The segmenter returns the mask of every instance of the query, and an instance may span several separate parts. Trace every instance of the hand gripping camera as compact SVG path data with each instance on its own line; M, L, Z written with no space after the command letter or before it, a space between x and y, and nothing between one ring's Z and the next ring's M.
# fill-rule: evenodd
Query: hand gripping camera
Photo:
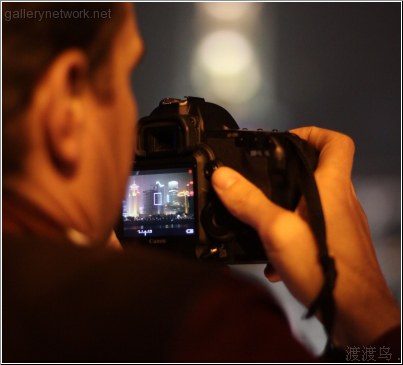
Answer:
M261 189L272 201L285 208L295 210L301 196L301 180L299 176L299 160L296 148L303 153L307 162L313 170L317 161L317 152L304 141L289 132L240 130L234 119L224 108L200 98L187 97L183 100L167 98L162 100L149 116L140 119L138 126L138 147L135 163L128 183L117 234L123 244L139 243L180 253L188 257L231 263L247 263L268 262L258 235L254 230L233 217L224 207L213 190L210 180L215 169L221 166L227 166L235 169Z

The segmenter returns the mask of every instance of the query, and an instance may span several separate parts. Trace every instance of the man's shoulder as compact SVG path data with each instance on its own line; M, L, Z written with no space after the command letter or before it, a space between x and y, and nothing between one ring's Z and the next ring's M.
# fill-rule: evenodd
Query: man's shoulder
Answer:
M10 360L19 361L95 361L147 360L147 355L162 362L170 339L174 337L175 329L197 293L201 293L208 284L209 271L182 260L139 247L119 252L105 249L79 248L61 240L51 240L38 237L20 237L3 235L3 282L4 334L6 341L5 352ZM45 343L53 343L52 349L46 348ZM70 352L66 353L67 344Z
M103 249L90 249L74 247L66 242L36 238L22 238L3 236L3 303L5 324L3 333L6 339L5 353L10 360L28 362L36 361L65 362L75 361L90 362L150 361L161 362L172 360L195 360L265 358L267 349L256 345L256 338L247 333L272 327L263 337L278 344L291 337L285 319L264 289L246 279L227 274L220 269L136 246L121 253ZM222 349L213 346L223 336ZM254 355L241 343L255 348ZM199 345L212 348L201 350ZM44 346L51 343L52 347Z
M219 269L211 266L203 265L195 261L183 259L170 254L162 253L155 249L134 245L122 251L118 251L97 246L93 247L79 247L62 238L28 237L22 237L5 234L2 241L3 249L3 272L14 276L14 279L18 278L28 280L46 280L50 286L52 283L51 276L60 281L56 283L60 285L63 275L65 281L80 276L82 280L90 276L96 284L107 285L101 278L108 276L110 281L118 280L122 285L126 282L132 282L134 291L141 283L165 285L180 286L188 284L194 286L212 280L217 281L228 280L227 276L221 274Z

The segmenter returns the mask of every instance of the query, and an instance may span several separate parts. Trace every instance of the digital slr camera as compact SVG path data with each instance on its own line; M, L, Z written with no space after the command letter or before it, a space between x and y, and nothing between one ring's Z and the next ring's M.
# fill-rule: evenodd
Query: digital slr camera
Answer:
M236 170L260 188L272 201L285 208L292 210L296 208L301 196L298 176L297 157L293 146L297 143L304 153L309 164L314 168L317 161L317 152L304 141L289 132L240 130L234 119L224 108L200 98L188 97L182 100L169 98L163 99L150 115L141 119L138 124L138 146L134 167L130 175L117 234L123 244L142 244L170 250L192 258L219 261L226 263L247 263L268 262L264 250L257 234L253 229L233 217L224 207L216 195L210 181L213 171L220 166L227 166Z

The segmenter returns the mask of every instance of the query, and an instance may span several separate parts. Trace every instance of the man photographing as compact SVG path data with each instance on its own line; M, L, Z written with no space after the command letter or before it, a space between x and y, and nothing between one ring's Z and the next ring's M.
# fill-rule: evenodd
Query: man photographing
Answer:
M3 5L3 289L3 360L10 362L98 362L143 361L166 362L229 362L274 361L301 362L314 360L292 336L284 317L265 291L243 279L141 248L120 252L109 250L111 232L118 216L135 146L137 110L130 83L130 74L141 58L143 45L130 4L116 3L51 3L29 4L7 3ZM351 139L338 133L314 128L305 128L293 131L321 152L316 176L327 224L329 248L335 258L339 276L335 290L336 314L332 341L337 347L358 346L390 346L393 356L398 356L394 346L399 342L400 314L381 273L373 248L365 216L356 198L350 178L354 149ZM289 212L273 204L255 187L234 171L220 167L211 179L217 193L232 214L257 230L273 267L267 274L270 280L283 280L293 295L307 307L314 300L323 282L313 235L299 211ZM17 11L22 8L33 11L82 10L110 12L110 18L79 19L5 19L6 11Z

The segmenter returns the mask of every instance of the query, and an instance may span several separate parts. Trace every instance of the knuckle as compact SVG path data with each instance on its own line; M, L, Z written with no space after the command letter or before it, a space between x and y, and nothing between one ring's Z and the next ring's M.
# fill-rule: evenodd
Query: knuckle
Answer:
M345 134L341 134L340 132L340 142L342 143L344 148L345 148L353 154L354 154L355 150L355 143L352 137L349 136Z

